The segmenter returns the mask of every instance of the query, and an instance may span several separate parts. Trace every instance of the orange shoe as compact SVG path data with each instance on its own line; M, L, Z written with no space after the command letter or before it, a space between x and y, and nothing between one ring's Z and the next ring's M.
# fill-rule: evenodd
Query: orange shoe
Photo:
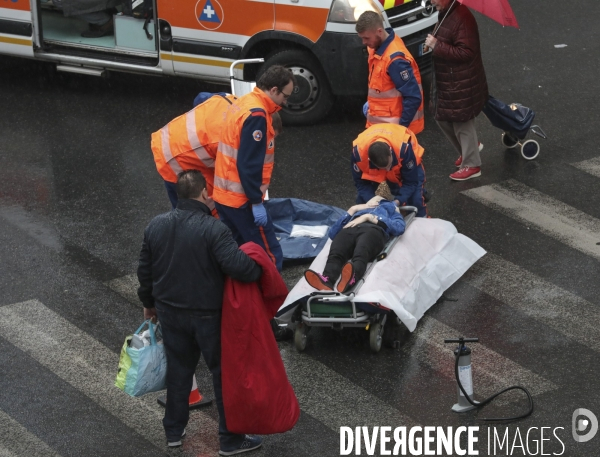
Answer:
M345 293L354 285L356 281L355 279L354 270L352 262L347 262L344 266L341 273L341 277L336 287L338 292Z
M450 176L451 179L457 181L464 181L473 178L481 176L481 167L464 167L453 173Z
M305 271L304 276L309 285L314 288L318 290L325 291L333 291L333 284L329 282L329 278L309 269Z

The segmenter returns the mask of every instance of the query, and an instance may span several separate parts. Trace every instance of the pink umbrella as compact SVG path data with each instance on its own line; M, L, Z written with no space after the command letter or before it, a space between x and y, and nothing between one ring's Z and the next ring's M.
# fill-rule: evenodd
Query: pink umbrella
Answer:
M507 0L456 0L464 5L490 18L504 26L509 26L519 28L516 18L512 9Z

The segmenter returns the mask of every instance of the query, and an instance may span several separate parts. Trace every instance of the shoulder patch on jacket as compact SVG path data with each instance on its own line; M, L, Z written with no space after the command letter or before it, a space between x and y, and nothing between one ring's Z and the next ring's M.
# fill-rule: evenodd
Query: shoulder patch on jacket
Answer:
M405 81L409 81L408 80L410 77L408 70L405 70L401 72L400 73L401 78Z
M251 112L251 116L259 116L266 117L266 113L264 109L260 108L251 108L249 111Z
M262 131L258 130L255 130L252 135L255 141L260 142L263 136L263 135Z

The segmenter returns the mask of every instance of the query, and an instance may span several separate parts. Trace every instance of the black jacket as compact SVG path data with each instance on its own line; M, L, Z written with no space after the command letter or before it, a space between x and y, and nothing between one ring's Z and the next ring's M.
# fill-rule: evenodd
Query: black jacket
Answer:
M258 265L239 249L229 229L220 221L212 217L207 206L197 200L181 199L174 210L154 218L145 230L137 274L140 284L138 295L145 308L155 307L155 302L181 308L208 310L221 310L225 275L244 282L254 282L260 278L262 271Z

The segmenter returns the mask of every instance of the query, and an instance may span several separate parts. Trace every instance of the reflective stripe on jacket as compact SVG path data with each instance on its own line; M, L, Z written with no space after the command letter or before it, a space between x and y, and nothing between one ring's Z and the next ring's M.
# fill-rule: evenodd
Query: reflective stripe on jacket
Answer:
M374 124L383 123L399 124L403 109L403 98L388 73L388 67L393 60L402 59L409 62L421 93L421 103L409 127L416 134L424 130L424 115L423 92L420 72L417 64L400 37L396 36L389 43L383 53L379 54L376 50L368 48L369 55L368 62L369 70L368 97L367 128Z
M361 179L380 183L386 180L393 183L401 184L402 157L401 153L409 142L411 146L417 161L416 166L421 165L424 150L417 142L415 134L405 127L397 124L375 124L368 128L357 137L353 143L355 154L359 157L354 157L355 165L362 174ZM384 169L379 169L371 165L368 155L368 150L370 145L379 141L388 144L392 149L394 155L392 168L388 171Z
M274 163L274 132L271 115L280 109L268 96L264 91L256 87L253 91L238 99L231 107L226 116L225 122L221 131L221 140L219 144L216 157L213 199L220 204L238 209L249 200L243 188L238 167L238 156L251 153L240 149L240 143L241 133L245 123L249 116L262 115L266 117L267 134L260 190L264 196L270 182ZM256 130L254 138L257 142L261 141L262 132Z
M177 174L185 170L195 169L201 171L207 182L207 190L210 197L213 191L213 181L215 161L220 132L227 111L231 105L237 98L232 95L223 96L215 94L207 100L188 112L176 118L161 129L152 134L151 146L158 172L165 181L172 182L177 182Z

